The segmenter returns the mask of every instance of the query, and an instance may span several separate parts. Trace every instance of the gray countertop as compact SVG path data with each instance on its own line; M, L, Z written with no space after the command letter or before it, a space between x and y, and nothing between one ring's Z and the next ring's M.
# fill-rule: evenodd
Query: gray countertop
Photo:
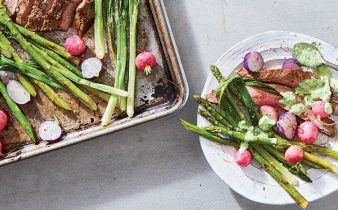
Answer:
M177 118L184 118L194 122L196 118L196 105L190 97L186 107L177 115L105 136L83 143L0 168L0 209L232 209L299 209L296 205L284 206L270 206L254 203L233 192L212 171L204 157L199 144L198 137L183 130L179 124ZM208 73L208 66L216 61L223 52L236 43L255 34L271 30L286 30L311 35L338 46L338 0L329 1L303 0L291 1L251 0L166 0L166 4L173 31L189 83L191 95L200 94ZM308 209L338 209L337 192L310 204Z

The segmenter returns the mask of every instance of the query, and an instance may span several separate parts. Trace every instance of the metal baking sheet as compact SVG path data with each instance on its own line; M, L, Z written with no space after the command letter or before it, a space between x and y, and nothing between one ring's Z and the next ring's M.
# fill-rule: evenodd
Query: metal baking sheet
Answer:
M4 165L60 148L87 140L106 134L142 123L167 116L176 112L182 108L185 104L188 96L188 86L177 50L163 2L162 0L140 0L140 7L138 27L138 42L137 47L139 51L143 50L150 51L155 54L158 64L152 75L147 77L142 74L137 74L136 116L132 118L128 118L124 113L116 113L111 122L106 128L99 125L102 114L107 103L95 97L99 108L99 112L92 112L78 101L68 94L61 91L57 93L69 101L74 111L70 112L63 111L53 105L43 93L37 87L38 93L38 97L34 98L29 104L20 106L26 115L36 131L40 122L57 117L65 133L61 141L52 144L48 144L41 142L37 145L31 143L16 120L11 119L9 122L8 130L0 134L0 138L4 139L3 143L7 152L5 158L0 160L0 166ZM109 60L108 55L104 60L104 73L96 80L103 83L112 85L114 80L114 69ZM65 38L75 31L71 29L67 32L56 32L42 34L55 42L62 43ZM83 58L89 57L93 55L93 28L85 37L89 48ZM8 111L7 106L0 101L0 107ZM3 81L12 76L9 74L2 77Z

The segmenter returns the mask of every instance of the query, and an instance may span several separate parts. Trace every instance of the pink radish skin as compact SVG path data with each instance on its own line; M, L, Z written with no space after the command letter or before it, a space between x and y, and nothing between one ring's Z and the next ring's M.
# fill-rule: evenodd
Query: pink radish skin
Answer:
M277 123L277 129L278 133L290 140L292 140L294 137L296 133L297 129L297 119L295 115L293 113L289 112L286 112L279 116L279 119Z
M287 70L296 70L300 69L300 64L297 60L293 58L288 58L290 59L286 59L283 63L282 69Z
M0 132L3 131L7 124L8 118L7 114L3 111L1 109L0 111Z
M240 150L236 150L234 154L234 160L236 163L238 165L242 167L246 167L251 163L252 157L251 153L247 150L242 151Z
M66 39L66 40L64 44L65 49L72 55L77 56L78 56L84 53L86 49L86 44L83 38L80 37L76 35L75 35Z
M306 121L306 122L301 123L299 127L298 126L297 134L299 141L300 141L306 144L313 144L317 139L319 132L318 128L314 123L310 121Z
M289 164L290 162L291 164L296 163L302 160L303 160L304 155L304 151L302 147L296 145L292 145L286 150L285 154L285 158Z
M253 51L252 51L248 53L244 56L243 64L244 68L251 72L256 72L260 70L263 66L264 62L264 60L262 56L259 52Z
M318 116L322 119L322 118L326 118L330 115L329 114L325 112L325 106L326 102L324 101L319 101L315 102L312 106L312 110L314 114Z
M153 70L157 63L156 58L152 53L148 52L143 52L139 54L138 54L136 58L136 66L138 70L143 72L147 75L151 74L152 70Z
M261 106L259 110L261 115L264 116L266 116L276 121L278 120L278 117L277 112L275 108L269 105L265 105Z

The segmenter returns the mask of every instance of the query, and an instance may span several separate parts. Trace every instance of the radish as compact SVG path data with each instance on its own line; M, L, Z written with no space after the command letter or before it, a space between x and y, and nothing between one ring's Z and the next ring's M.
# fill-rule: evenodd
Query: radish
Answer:
M58 122L56 121L46 121L42 123L39 128L39 135L41 139L45 141L50 142L57 140L61 137L62 131L61 127L60 127Z
M251 72L256 72L260 70L263 66L264 62L264 60L262 56L259 52L254 51L250 51L252 52L247 53L244 57L243 65L245 69L246 69Z
M7 124L8 119L7 115L4 111L0 110L0 132L3 131Z
M246 167L251 163L252 157L251 153L247 150L236 150L234 154L234 160L236 163L238 165L242 167Z
M148 52L143 52L139 54L138 55L136 58L136 66L138 70L143 72L147 75L151 74L151 73L153 69L156 65L157 63L156 58L152 53Z
M300 141L306 144L310 144L314 143L317 139L319 132L318 128L314 123L310 121L306 121L306 122L301 123L299 127L298 128L297 133L299 141Z
M82 62L81 67L82 73L84 77L90 79L94 77L98 77L102 69L102 62L98 58L94 57L86 59Z
M25 104L29 102L31 98L30 95L27 90L23 87L21 83L15 80L9 80L9 81L6 87L7 89L8 94L13 101L18 104Z
M278 117L276 109L272 106L268 105L264 105L260 107L259 111L262 116L266 116L276 121L278 120Z
M304 155L304 151L302 147L296 145L292 145L286 150L285 154L285 158L287 161L287 162L292 164L300 161L303 160Z
M279 116L279 119L277 123L277 129L278 133L290 140L293 139L296 133L297 129L297 121L296 117L293 113L289 112L286 112Z
M321 118L327 118L332 112L332 108L331 104L325 101L318 101L314 103L313 102L312 109L313 113Z
M66 40L64 44L65 49L72 55L76 56L80 55L84 53L86 49L86 44L83 38L80 37L76 35L75 35L66 39Z
M300 64L297 60L293 58L288 58L290 59L287 59L283 62L282 69L287 70L296 70L300 69Z

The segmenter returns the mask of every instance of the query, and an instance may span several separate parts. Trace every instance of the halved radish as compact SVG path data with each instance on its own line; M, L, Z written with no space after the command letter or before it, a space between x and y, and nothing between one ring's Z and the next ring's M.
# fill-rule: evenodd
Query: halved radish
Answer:
M18 104L25 104L29 102L31 98L30 95L27 90L23 87L21 83L15 80L9 80L9 81L7 85L7 90L8 94L13 101Z
M102 69L102 62L98 58L94 57L86 59L82 62L81 67L82 73L84 77L90 79L94 77L98 77Z
M48 142L57 140L61 137L62 131L61 127L60 127L58 122L56 121L46 121L42 123L39 128L39 135L41 139Z

